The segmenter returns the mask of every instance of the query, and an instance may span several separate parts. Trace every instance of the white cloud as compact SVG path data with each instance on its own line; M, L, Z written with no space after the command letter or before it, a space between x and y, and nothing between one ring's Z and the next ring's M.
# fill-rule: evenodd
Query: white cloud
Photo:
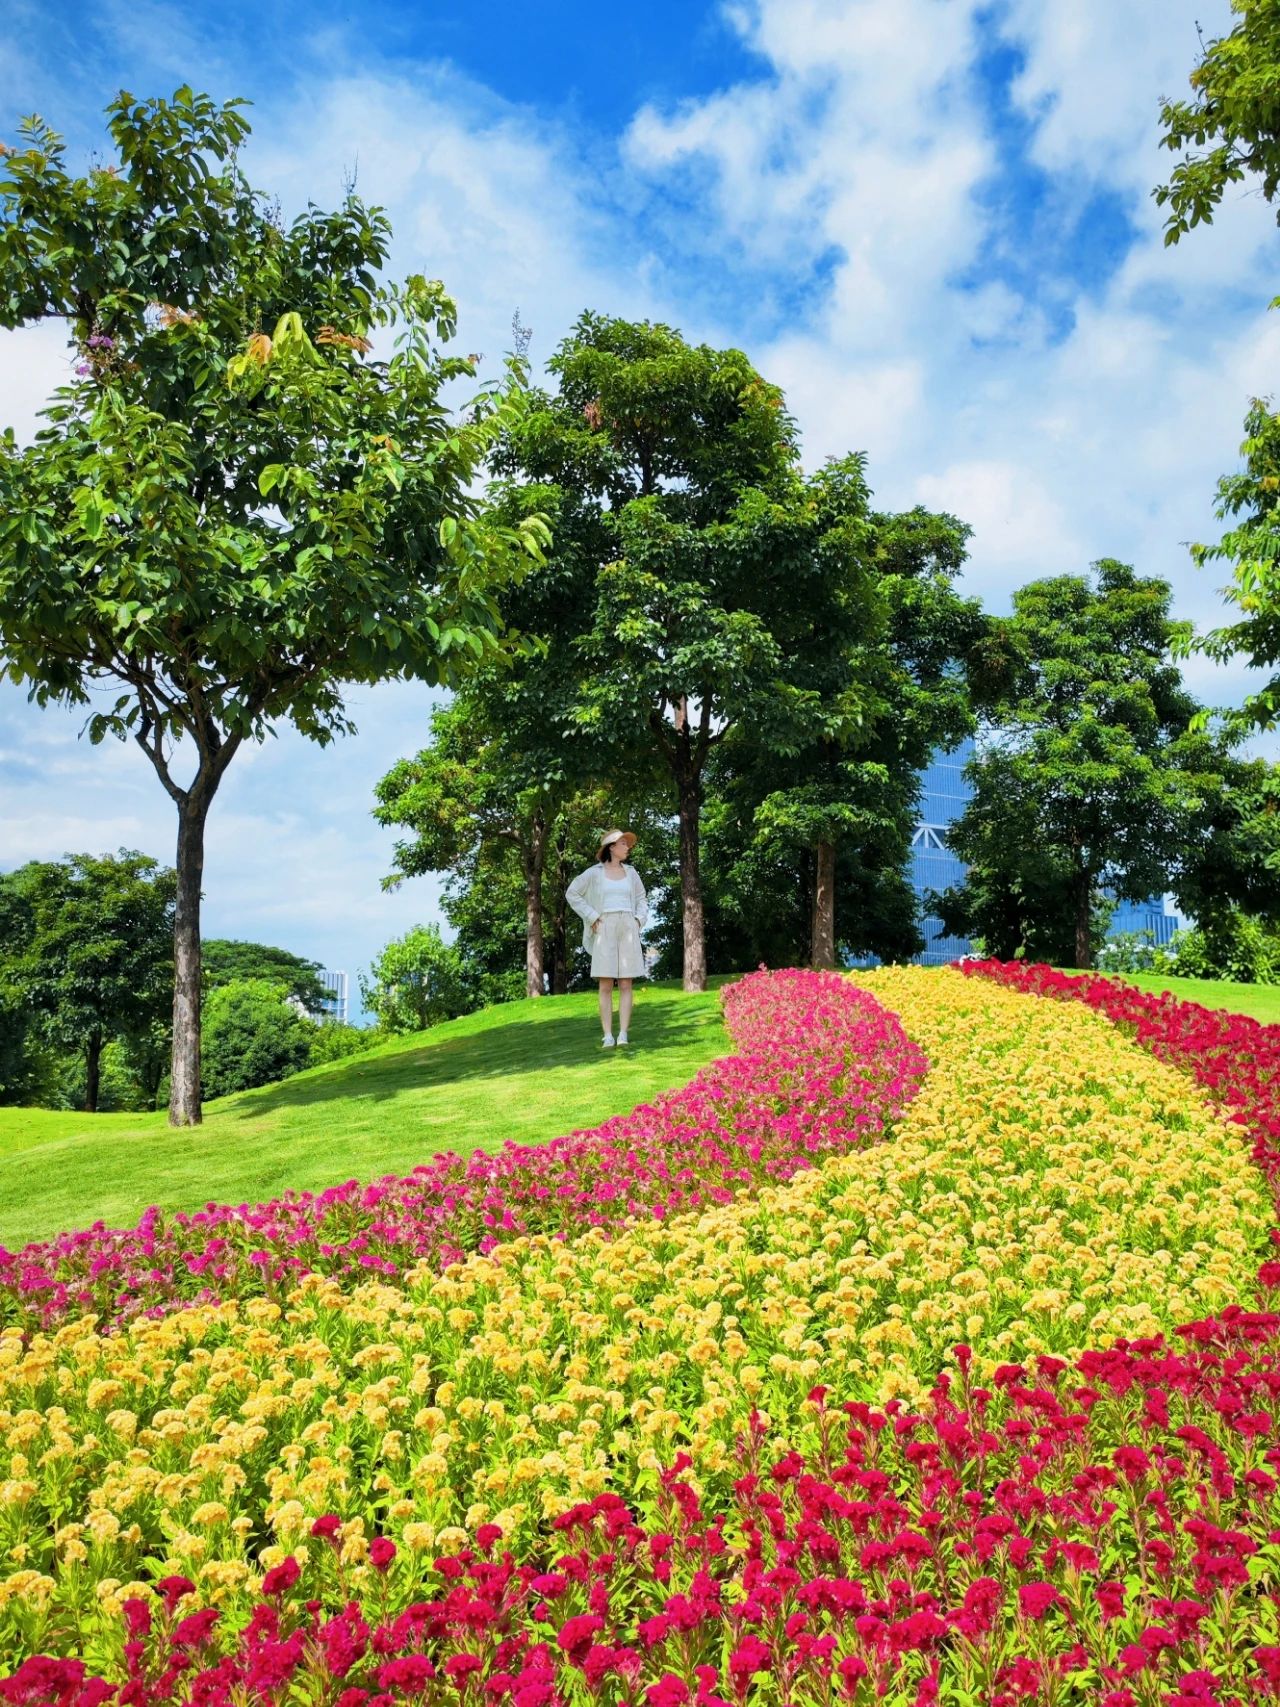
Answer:
M352 77L310 76L301 79L289 102L257 116L249 171L281 194L286 209L301 206L307 197L335 202L353 170L362 199L388 208L395 236L391 275L419 272L443 279L459 304L459 344L486 355L481 375L493 377L509 344L514 309L535 332L530 356L543 362L582 310L606 306L610 312L639 315L654 312L655 300L639 266L636 245L619 239L604 174L581 159L571 135L495 98L445 65L425 65L412 76L383 69Z
M396 761L425 740L430 709L440 695L419 684L389 684L350 696L360 734L323 749L289 732L237 754L212 805L207 828L203 921L206 934L269 940L353 974L366 966L382 943L417 923L439 918L439 883L414 878L394 893L381 890L397 835L372 822L373 784ZM76 738L82 714L25 707L12 688L0 688L4 748L0 753L0 869L74 852L137 848L171 865L177 838L174 809L143 755L132 745L108 740L96 748Z
M1008 592L1028 578L1027 566L1034 563L1036 575L1076 572L1083 566L1080 540L1055 495L1016 462L974 459L956 462L939 473L919 476L914 496L925 506L954 514L971 524L986 572L984 579L986 593Z
M1280 370L1280 321L1266 315L1276 237L1274 215L1254 198L1233 198L1213 227L1168 250L1151 190L1173 163L1158 147L1158 100L1183 88L1197 52L1196 17L1210 34L1231 27L1228 1L1158 0L1014 0L986 16L1025 56L1011 95L1031 123L1030 156L1065 234L1101 190L1118 199L1139 235L1110 276L1106 255L1062 271L1062 253L1025 256L1028 286L993 277L958 285L988 242L1010 245L990 111L979 104L973 68L980 24L975 6L938 0L757 0L732 12L749 45L769 60L771 75L665 113L645 108L627 138L633 163L652 175L704 174L703 206L719 221L723 241L753 254L835 255L829 287L818 308L755 354L763 370L783 385L803 431L807 459L863 447L880 503L937 502L975 527L967 584L1000 608L1016 583L1114 554L1173 581L1180 613L1217 621L1216 578L1195 572L1185 545L1214 535L1215 480L1233 465L1248 395L1275 388ZM1245 686L1242 671L1209 672L1203 675L1236 698ZM1071 317L1056 342L1038 287ZM1101 228L1086 221L1074 243L1099 245Z

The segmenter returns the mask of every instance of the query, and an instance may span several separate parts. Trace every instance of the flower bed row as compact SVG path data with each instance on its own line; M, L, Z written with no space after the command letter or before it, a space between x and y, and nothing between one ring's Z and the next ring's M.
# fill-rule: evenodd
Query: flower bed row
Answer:
M690 1451L706 1495L723 1511L741 1467L739 1439L756 1413L773 1452L814 1450L808 1393L818 1382L851 1399L923 1398L957 1340L972 1339L977 1373L1042 1350L1070 1355L1111 1334L1146 1335L1239 1296L1265 1239L1268 1200L1238 1134L1184 1079L1082 1008L1032 1001L990 984L909 970L878 973L871 986L898 1009L933 1066L890 1143L839 1157L733 1203L647 1225L509 1243L441 1272L425 1264L398 1284L309 1276L281 1306L262 1298L202 1306L103 1337L85 1320L42 1336L0 1335L0 1603L0 1652L20 1657L41 1648L86 1657L128 1598L153 1598L155 1577L182 1572L232 1627L246 1617L264 1573L306 1546L314 1519L332 1513L349 1525L347 1592L367 1599L381 1579L359 1538L380 1530L416 1572L490 1525L523 1557L541 1546L547 1524L580 1502L617 1492L653 1519L661 1466Z
M1099 975L1062 973L1045 965L989 960L961 963L963 972L1024 993L1081 1002L1121 1027L1153 1054L1187 1072L1251 1132L1254 1160L1275 1190L1280 1182L1280 1026L1264 1024L1253 1018L1184 1001L1169 993L1153 994Z
M1280 1399L1280 1317L1234 1313L1187 1331L1180 1351L1152 1341L1085 1355L1074 1368L1052 1357L997 1370L989 1387L974 1382L962 1351L958 1382L942 1378L919 1410L829 1405L821 1388L806 1403L807 1455L766 1456L764 1425L748 1417L733 1491L711 1514L682 1458L661 1476L648 1522L607 1492L562 1514L540 1551L513 1556L496 1524L440 1556L415 1555L331 1512L316 1519L305 1542L266 1574L246 1627L223 1644L218 1611L182 1576L124 1598L115 1627L89 1660L29 1659L0 1690L10 1707L162 1707L181 1701L216 1707L303 1700L312 1707L388 1707L429 1702L522 1707L593 1701L649 1707L735 1707L747 1701L866 1704L1096 1702L1105 1707L1236 1707L1280 1699L1280 1469L1272 1416Z
M662 1218L729 1199L765 1181L785 1180L823 1155L876 1141L917 1088L928 1062L882 1005L835 975L798 970L753 974L723 989L724 1020L739 1053L703 1068L689 1084L629 1113L539 1146L507 1145L499 1154L439 1155L409 1175L290 1194L259 1206L209 1206L199 1213L166 1215L150 1209L132 1230L96 1226L0 1255L0 1322L42 1327L93 1312L106 1327L189 1303L283 1292L304 1273L398 1277L424 1259L439 1266L523 1235L616 1227L634 1216Z

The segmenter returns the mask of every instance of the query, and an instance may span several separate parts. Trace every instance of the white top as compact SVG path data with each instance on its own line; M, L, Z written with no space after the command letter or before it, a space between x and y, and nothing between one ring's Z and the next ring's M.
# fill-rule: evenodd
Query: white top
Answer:
M626 877L611 878L602 874L602 912L618 911L630 913L634 910L630 883Z
M602 912L606 902L616 891L629 896L629 904L642 930L648 917L648 905L644 886L636 870L629 863L624 866L624 879L606 878L602 864L596 861L579 874L569 885L566 894L568 904L584 921L583 948L590 955L594 947L592 925Z

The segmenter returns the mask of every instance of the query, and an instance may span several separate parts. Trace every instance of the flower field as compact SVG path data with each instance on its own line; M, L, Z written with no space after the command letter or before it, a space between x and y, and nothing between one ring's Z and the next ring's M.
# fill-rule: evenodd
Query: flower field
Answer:
M448 1157L405 1182L381 1182L362 1229L335 1242L322 1197L224 1217L242 1239L227 1271L183 1290L200 1219L153 1230L166 1245L151 1294L131 1268L127 1300L94 1288L94 1249L109 1256L126 1237L97 1229L12 1258L0 1354L0 1649L10 1662L0 1700L24 1703L511 1703L970 1702L1106 1700L1111 1706L1280 1698L1277 1318L1245 1312L1275 1219L1263 1141L1273 1076L1256 1074L1250 1102L1195 1079L1196 1056L1077 1001L1047 1001L991 977L887 968L852 981L815 973L756 974L724 992L737 1054L671 1097L527 1161L508 1151L495 1175L458 1182ZM464 1205L452 1221L427 1185ZM283 1228L310 1227L286 1258Z

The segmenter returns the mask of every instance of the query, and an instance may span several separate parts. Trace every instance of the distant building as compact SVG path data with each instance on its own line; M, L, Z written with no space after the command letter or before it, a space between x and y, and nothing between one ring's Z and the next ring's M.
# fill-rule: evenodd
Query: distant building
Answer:
M323 970L317 975L326 992L321 1017L342 1024L347 1023L349 1014L348 991L348 974L344 971L333 971Z
M942 920L924 911L926 895L931 890L939 893L964 882L966 867L948 845L950 827L962 814L974 791L963 773L975 750L971 739L967 739L949 753L937 750L923 772L920 817L912 838L909 859L909 876L920 906L919 926L926 946L915 962L927 965L944 964L972 951L968 938L942 935Z
M1123 934L1148 932L1154 944L1160 947L1169 943L1177 930L1185 927L1186 921L1169 906L1167 897L1153 897L1141 902L1118 902L1109 923L1107 935L1113 937Z

